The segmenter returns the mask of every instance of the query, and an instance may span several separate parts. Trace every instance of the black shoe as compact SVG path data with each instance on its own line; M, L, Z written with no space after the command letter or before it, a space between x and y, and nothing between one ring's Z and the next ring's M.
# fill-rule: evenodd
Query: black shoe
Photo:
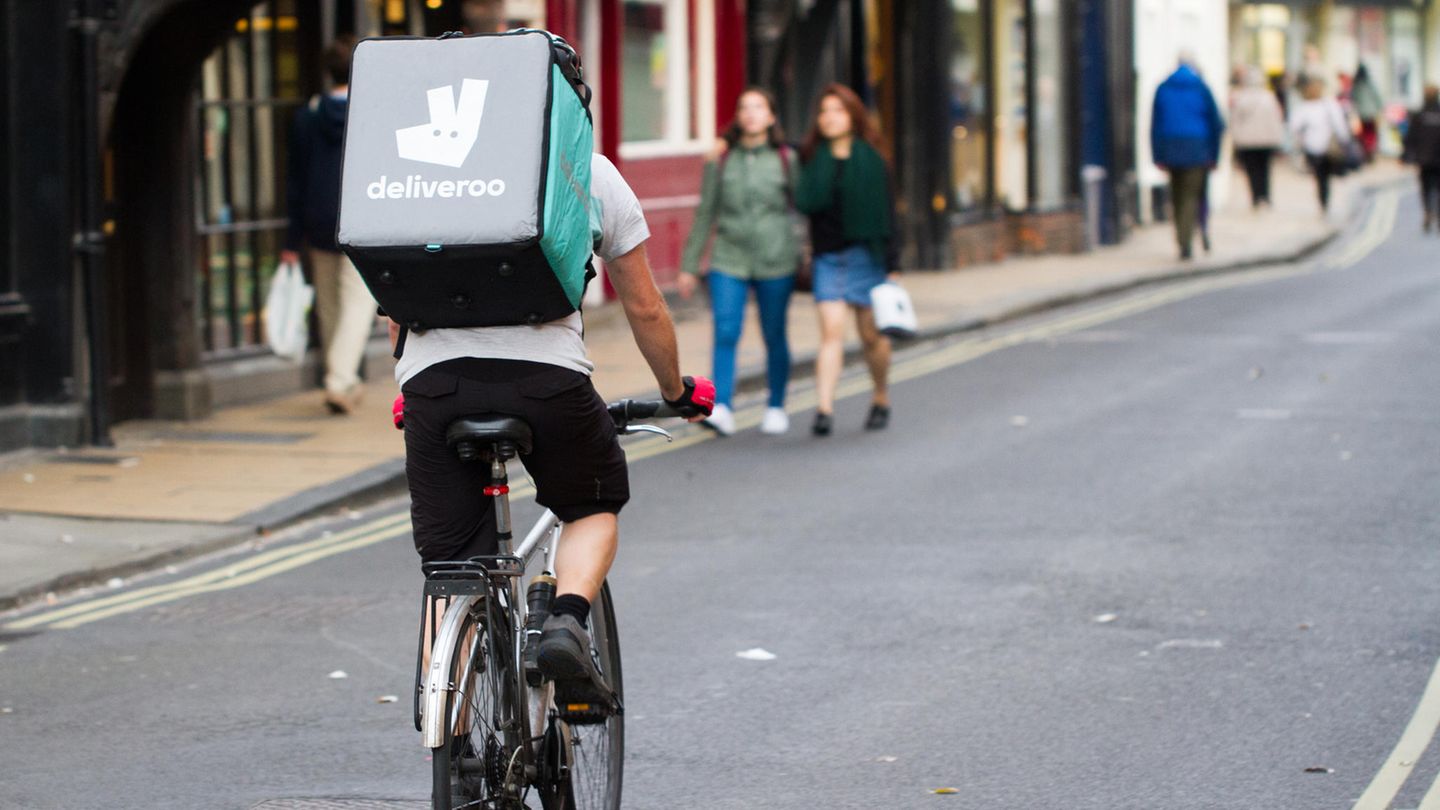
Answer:
M833 419L831 415L819 412L817 412L812 427L811 431L814 436L828 436L831 432Z
M890 415L890 406L872 405L868 415L864 426L866 430L873 431L883 430L887 427Z
M1192 258L1192 252L1191 248L1187 247L1182 247L1180 253L1180 259L1183 261L1190 261Z
M1203 250L1207 255L1211 253L1212 247L1210 238L1207 233L1202 233L1201 236Z
M601 723L621 709L615 695L599 671L591 655L589 634L572 615L551 615L546 619L538 646L537 661L541 673L554 683L554 702L560 717L573 725Z

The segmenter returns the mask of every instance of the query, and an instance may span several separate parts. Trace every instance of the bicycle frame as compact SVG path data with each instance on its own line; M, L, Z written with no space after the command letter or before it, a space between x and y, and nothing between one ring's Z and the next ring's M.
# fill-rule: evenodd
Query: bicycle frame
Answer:
M485 592L503 587L509 598L506 608L512 616L512 668L518 679L522 681L521 659L526 641L521 580L533 557L548 535L549 540L544 546L544 572L553 572L563 525L549 509L545 510L518 548L512 549L513 539L509 535L508 491L497 494L497 527L500 554L492 558L475 558L477 570L485 567L480 563L499 563L492 568L485 568L485 578L427 580L426 601L437 596L464 596L459 600L452 599L437 627L432 629L430 665L421 682L424 637L422 632L422 651L417 662L416 726L422 735L422 745L433 749L444 743L450 717L446 709L448 699L455 686L447 679L453 670L451 658L465 617ZM498 579L509 580L502 586Z
M503 687L515 689L512 699L500 698L500 716L491 731L501 731L514 747L503 777L505 791L525 791L539 779L549 784L558 777L540 772L554 766L562 779L568 766L562 760L547 766L548 756L541 750L551 738L551 727L546 725L546 693L531 648L541 631L536 617L527 615L532 608L522 580L534 560L542 559L541 577L548 578L553 594L556 560L564 524L547 508L517 547L512 533L507 464L519 454L516 443L498 437L492 445L463 437L452 445L463 461L490 461L492 474L483 494L493 499L498 554L422 565L426 574L416 666L415 725L425 747L436 751L435 768L443 770L440 751L462 718L464 693L477 657L498 654L506 660L491 660L490 676ZM626 400L606 406L620 434L653 433L670 440L670 433L653 425L630 424L631 419L678 415L662 403ZM471 615L483 601L485 644L466 644L471 661L453 661ZM500 652L497 634L509 633L510 650ZM545 605L544 590L532 582L538 605ZM558 739L569 740L569 732L562 722ZM442 617L436 617L441 598L448 602ZM428 666L424 663L427 639L430 652ZM451 768L474 768L457 761ZM452 673L462 674L452 683Z

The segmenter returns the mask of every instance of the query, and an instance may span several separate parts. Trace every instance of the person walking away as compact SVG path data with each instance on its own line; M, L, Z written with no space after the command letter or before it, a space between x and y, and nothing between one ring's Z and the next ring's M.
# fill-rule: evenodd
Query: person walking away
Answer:
M1338 101L1326 95L1324 81L1311 78L1303 89L1303 101L1297 107L1291 117L1290 127L1298 147L1303 153L1316 179L1317 193L1322 213L1328 212L1331 178L1343 165L1345 147L1352 137L1344 110Z
M359 375L365 348L376 321L376 303L355 267L336 244L343 139L348 100L348 85L354 37L340 36L325 51L326 68L333 86L329 92L315 97L296 113L289 149L287 188L289 223L280 260L299 263L303 247L314 282L324 368L325 406L335 415L349 414L358 404L363 391Z
M1220 143L1225 127L1212 94L1196 70L1193 56L1187 53L1181 55L1179 67L1157 89L1153 104L1151 126L1151 149L1154 162L1169 173L1177 240L1182 261L1192 258L1192 246L1203 188L1209 173L1218 162Z
M1428 233L1434 228L1440 231L1440 86L1432 84L1425 87L1423 106L1411 115L1405 141L1405 158L1418 166L1420 179L1424 213L1423 230Z
M1258 68L1251 67L1246 70L1242 85L1232 97L1230 123L1236 158L1247 176L1254 208L1270 204L1270 174L1273 155L1282 144L1285 136L1283 110L1274 92L1266 86Z
M844 322L847 308L853 312L873 387L871 406L864 425L867 430L885 429L891 414L888 383L892 344L876 327L871 306L870 291L898 271L891 181L878 130L858 96L850 88L835 82L824 89L801 151L804 162L796 195L797 208L810 216L813 263L813 285L821 332L816 368L818 406L811 433L826 437L832 430L835 394L843 364Z
M1372 161L1378 149L1378 122L1384 111L1384 103L1381 95L1371 78L1367 67L1362 63L1354 75L1349 94L1351 106L1360 123L1359 142L1363 149L1366 162Z
M714 236L707 278L714 330L712 377L716 386L716 404L705 424L723 436L733 433L736 425L731 408L735 383L737 346L742 332L747 298L754 291L766 350L766 377L770 394L761 425L762 434L783 434L790 424L784 406L791 364L787 333L787 316L799 253L790 218L799 158L785 142L777 120L775 99L769 91L752 86L743 92L737 102L735 116L722 135L722 148L705 166L701 189L701 199L683 253L679 290L684 299L692 296L702 275L700 260L707 244Z

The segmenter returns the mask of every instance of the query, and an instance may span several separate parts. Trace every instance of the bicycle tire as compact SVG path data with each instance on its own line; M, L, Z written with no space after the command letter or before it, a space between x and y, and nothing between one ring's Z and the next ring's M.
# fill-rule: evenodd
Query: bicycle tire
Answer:
M567 756L568 776L545 800L546 810L619 810L623 777L624 737L623 713L614 713L603 724L570 726ZM591 651L602 673L623 705L623 675L616 617L607 581L592 605L590 623Z
M504 729L500 718L517 694L509 676L512 672L509 655L511 640L506 624L504 610L486 611L485 606L491 600L482 600L463 620L460 633L450 654L449 683L457 685L445 703L447 719L443 744L432 751L432 810L458 810L465 807L505 807L503 776L524 736L513 729ZM462 704L456 702L461 696L469 712L469 745L457 744L454 733ZM463 754L469 753L466 764L480 772L461 777L453 755L457 750Z

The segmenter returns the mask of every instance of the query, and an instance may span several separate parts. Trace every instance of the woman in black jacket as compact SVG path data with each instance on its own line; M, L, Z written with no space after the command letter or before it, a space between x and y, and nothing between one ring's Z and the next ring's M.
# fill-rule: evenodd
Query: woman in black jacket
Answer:
M1423 106L1411 116L1405 140L1405 156L1407 161L1418 164L1424 212L1424 231L1429 232L1440 223L1440 86L1430 85L1425 88Z

